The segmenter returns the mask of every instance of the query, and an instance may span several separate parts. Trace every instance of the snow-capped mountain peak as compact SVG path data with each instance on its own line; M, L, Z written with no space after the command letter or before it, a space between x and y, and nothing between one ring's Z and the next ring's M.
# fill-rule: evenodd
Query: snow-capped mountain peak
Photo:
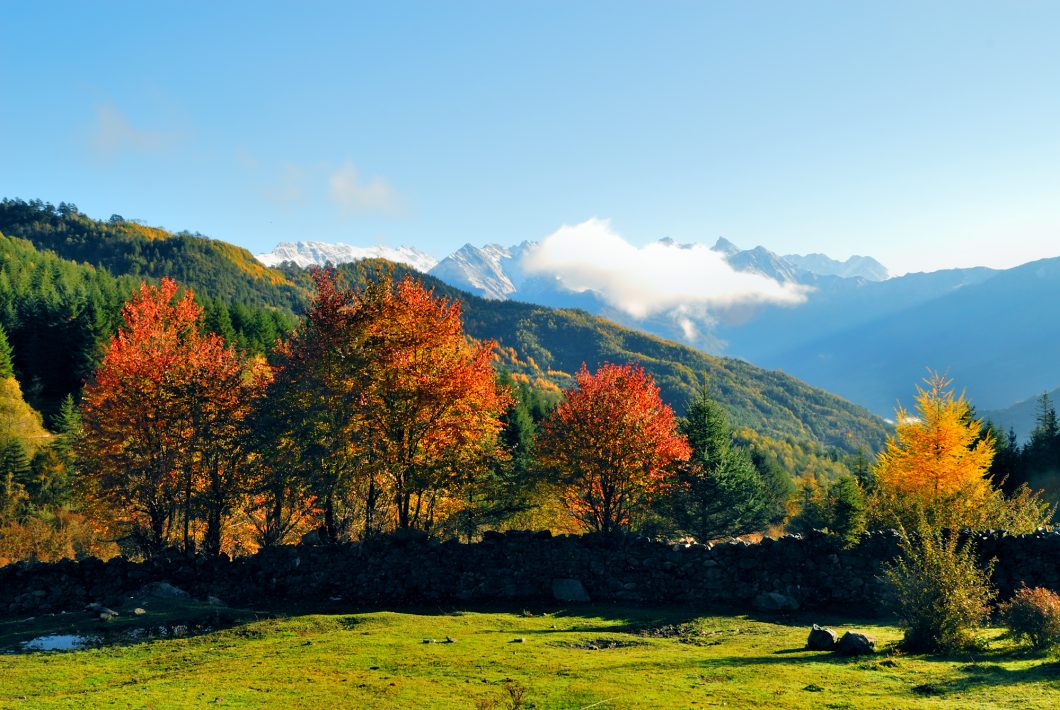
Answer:
M852 256L844 262L832 259L822 253L814 253L803 256L794 254L786 255L783 258L795 265L817 274L824 275L833 275L845 278L863 278L870 281L882 281L892 278L889 270L872 257L862 256Z
M368 258L381 258L397 263L402 263L422 272L427 272L439 262L434 257L416 248L402 245L396 249L381 245L361 248L340 243L335 244L312 241L300 241L296 243L282 242L270 253L258 254L255 258L264 265L274 267L285 261L291 261L304 268L313 265L323 266L329 261L333 264L352 262Z
M538 243L525 241L508 249L498 244L488 244L480 248L467 244L437 264L429 273L449 284L486 298L504 300L517 290L526 279L518 265L523 255L536 249Z

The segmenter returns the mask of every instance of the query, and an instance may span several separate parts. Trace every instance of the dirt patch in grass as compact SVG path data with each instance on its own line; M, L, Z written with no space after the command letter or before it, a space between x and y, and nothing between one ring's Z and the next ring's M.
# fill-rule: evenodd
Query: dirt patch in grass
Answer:
M579 650L605 650L647 645L645 642L631 639L613 638L599 638L578 642L553 642L551 645L563 648Z

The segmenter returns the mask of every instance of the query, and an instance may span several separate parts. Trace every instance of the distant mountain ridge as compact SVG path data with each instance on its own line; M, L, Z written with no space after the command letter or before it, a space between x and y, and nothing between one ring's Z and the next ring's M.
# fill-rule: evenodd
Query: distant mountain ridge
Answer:
M529 241L515 247L466 245L428 272L452 285L488 299L516 300L559 308L580 308L631 328L677 340L711 354L735 356L764 367L782 370L863 405L880 416L892 417L896 403L908 404L927 367L948 372L982 410L996 410L1060 385L1060 359L1049 354L1060 351L1060 312L1046 305L1060 298L1060 278L1049 259L1003 271L980 267L894 276L872 257L854 256L841 263L822 254L781 256L761 246L746 250L721 237L713 247L734 269L807 288L805 302L798 306L750 305L731 312L718 311L690 338L675 319L664 313L636 319L610 305L602 293L564 289L563 282L541 276L528 278L519 271L519 258L538 245ZM678 248L692 248L667 238L661 243Z
M438 263L437 259L416 248L402 245L396 249L382 245L362 248L339 243L328 243L313 241L300 241L296 243L286 242L279 243L273 252L255 255L256 259L266 266L275 267L284 262L292 262L303 268L313 265L323 266L327 263L338 264L373 258L382 258L395 263L403 263L422 272L427 272Z
M803 256L794 254L784 255L784 259L791 263L808 271L821 275L832 275L844 278L864 278L870 281L883 281L893 277L888 269L871 257L854 255L843 262L832 259L821 253L814 253Z
M255 255L263 265L274 267L288 260L304 268L312 264L322 266L326 263L341 264L372 258L383 258L396 263L402 263L480 296L495 299L517 298L520 287L526 279L519 266L520 258L537 249L540 243L528 241L509 247L494 243L478 247L468 243L440 261L414 247L402 246L395 249L383 245L356 247L340 243L328 243L313 241L300 241L296 243L282 242L271 252ZM845 262L836 261L822 254L780 256L760 246L750 250L743 250L724 238L719 238L712 250L722 253L735 270L765 275L785 283L803 283L806 274L829 275L878 281L890 279L890 272L872 257L852 256ZM673 239L663 238L660 243L691 249L695 244L678 245Z
M522 255L538 246L532 242L486 250L468 245L461 255L435 264L446 282L501 306L516 301L554 308L578 308L625 327L683 342L707 353L738 358L767 369L778 370L864 406L879 416L893 418L897 402L908 406L927 367L948 373L981 412L1000 410L1060 385L1060 310L1060 259L1045 259L1003 271L982 267L907 274L882 281L813 273L763 248L745 250L720 239L713 249L724 253L734 267L808 287L805 303L794 306L754 305L731 312L714 312L693 340L665 313L636 319L609 304L601 292L567 290L555 278L529 277L518 268ZM108 268L109 272L157 279L165 274L227 301L297 313L312 285L304 270L267 268L244 249L196 234L172 233L119 219L91 220L70 207L6 200L0 202L0 232L31 241L38 249L52 249L61 257Z

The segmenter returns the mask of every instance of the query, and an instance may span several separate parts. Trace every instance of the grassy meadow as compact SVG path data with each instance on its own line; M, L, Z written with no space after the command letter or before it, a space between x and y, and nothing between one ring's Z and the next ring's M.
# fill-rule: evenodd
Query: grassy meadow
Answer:
M803 613L782 617L595 605L573 606L529 602L525 608L491 607L358 611L334 601L329 608L288 609L282 614L152 600L140 617L127 611L106 624L88 612L0 622L0 708L489 708L622 709L647 708L1060 708L1060 668L1050 657L1013 646L999 629L987 630L988 647L979 653L954 656L907 656L888 649L902 634L884 621ZM838 630L863 630L879 637L882 651L873 657L850 658L803 650L809 626L816 621ZM95 639L81 650L25 651L22 642L44 635L81 634Z

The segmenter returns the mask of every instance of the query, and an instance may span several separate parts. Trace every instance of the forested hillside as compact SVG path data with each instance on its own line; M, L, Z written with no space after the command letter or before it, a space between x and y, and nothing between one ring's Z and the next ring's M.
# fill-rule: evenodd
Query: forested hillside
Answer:
M63 259L50 252L37 251L29 242L0 235L0 321L12 350L12 364L27 401L50 422L65 395L79 393L84 380L97 366L101 350L121 323L121 308L144 279L138 275L113 276L107 269ZM196 288L196 297L204 307L204 319L210 328L252 351L264 351L275 339L276 334L293 326L293 318L276 309L248 308L234 300L229 308L223 300L210 298L210 289Z
M283 273L263 266L245 249L198 234L183 232L174 234L159 228L148 227L114 215L107 221L92 219L79 212L76 206L63 203L57 208L38 200L30 201L3 199L0 203L0 234L29 241L40 250L50 250L62 258L105 268L114 275L129 275L152 279L168 276L183 284L205 291L228 302L238 301L249 307L273 307L292 313L305 299L307 293L304 287L291 283Z
M75 392L96 361L99 346L109 338L120 318L119 309L135 284L168 276L193 289L206 306L205 321L210 328L255 350L263 350L270 338L293 323L282 315L299 311L312 284L308 272L288 263L274 270L260 266L246 250L195 234L175 234L112 217L110 221L92 220L64 202L58 209L42 202L0 201L0 233L22 238L35 246L9 238L2 241L5 257L2 278L17 286L3 292L1 320L13 344L17 373L30 401L49 415L66 393ZM767 371L737 359L713 357L680 344L631 330L576 309L556 309L512 301L492 301L469 295L425 274L422 278L439 293L464 301L466 330L472 337L499 341L498 366L509 369L517 379L547 387L566 387L583 362L592 370L602 363L640 362L654 376L664 398L680 415L698 388L707 383L726 408L730 423L780 440L790 436L853 453L859 447L878 451L885 438L885 423L864 409L779 371ZM356 283L377 264L369 261L339 267L349 282Z

